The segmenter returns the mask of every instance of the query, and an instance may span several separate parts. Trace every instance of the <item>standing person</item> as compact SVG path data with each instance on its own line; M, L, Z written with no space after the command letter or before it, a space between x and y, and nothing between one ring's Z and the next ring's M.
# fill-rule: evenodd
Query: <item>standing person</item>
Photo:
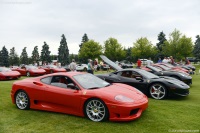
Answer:
M138 58L137 63L137 68L141 68L141 63L142 63L140 59L141 58Z
M149 66L153 64L153 60L152 62L150 57L147 61L147 66Z
M97 67L98 63L96 58L94 61L94 70L97 71Z
M72 59L72 61L69 66L69 69L72 71L76 71L76 64L74 59Z
M190 62L186 57L185 59L185 65L189 65L190 63Z
M160 59L159 57L158 63L162 63L161 57Z
M90 59L88 59L88 70L87 68L88 73L94 74L93 73L93 69L92 60Z
M173 66L175 64L174 60L172 56L170 56L170 62Z

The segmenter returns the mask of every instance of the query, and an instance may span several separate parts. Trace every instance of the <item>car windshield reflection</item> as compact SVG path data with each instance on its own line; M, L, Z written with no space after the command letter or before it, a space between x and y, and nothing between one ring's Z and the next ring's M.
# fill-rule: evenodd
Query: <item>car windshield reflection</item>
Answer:
M139 72L140 74L145 76L146 78L150 79L155 78L153 79L158 78L160 77L156 75L151 73L144 70L140 70Z
M73 77L83 88L88 89L96 89L108 86L111 84L93 75L88 73L89 74L82 74L73 76Z

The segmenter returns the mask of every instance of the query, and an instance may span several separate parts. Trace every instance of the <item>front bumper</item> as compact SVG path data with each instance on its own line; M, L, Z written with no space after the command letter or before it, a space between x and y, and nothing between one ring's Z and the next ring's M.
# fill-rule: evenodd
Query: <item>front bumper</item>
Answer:
M143 99L139 102L131 104L125 105L118 105L114 104L116 105L111 104L108 106L109 112L109 117L110 115L109 120L112 121L129 121L139 118L144 110L148 107L148 100L149 99L145 98Z

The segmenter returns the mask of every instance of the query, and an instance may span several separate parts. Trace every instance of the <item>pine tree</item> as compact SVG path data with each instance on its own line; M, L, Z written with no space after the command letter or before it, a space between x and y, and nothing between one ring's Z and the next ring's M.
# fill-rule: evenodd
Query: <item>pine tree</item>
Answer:
M21 64L28 64L28 55L26 51L26 47L23 48L25 49L23 49L21 54L20 59Z
M38 46L35 46L33 51L32 52L32 60L34 63L38 63L40 56L39 58Z
M42 45L41 57L40 57L43 64L46 63L50 63L51 61L50 53L51 53L49 50L49 46L45 41L43 47Z
M82 38L81 44L78 46L80 47L79 52L82 47L84 43L89 41L87 34L85 33Z
M66 40L64 33L61 37L62 37L61 42L60 40L60 45L58 49L58 62L62 63L60 64L64 66L64 65L69 64L69 51Z
M9 60L9 64L13 66L14 65L19 65L19 58L16 52L15 51L15 47L14 47L10 49Z
M9 65L9 56L8 51L4 45L1 51L1 65L4 66L8 67Z
M166 42L165 34L162 32L164 31L160 32L160 34L158 36L159 43L157 43L157 47L160 52L162 51L162 47L163 47L165 40Z
M195 41L194 50L193 48L193 53L196 58L200 59L200 36L198 35L196 36L197 40Z

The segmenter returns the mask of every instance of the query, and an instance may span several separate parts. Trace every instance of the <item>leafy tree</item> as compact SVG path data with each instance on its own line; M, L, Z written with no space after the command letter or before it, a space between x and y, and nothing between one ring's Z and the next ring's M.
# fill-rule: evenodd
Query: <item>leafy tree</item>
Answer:
M10 49L9 60L9 64L13 66L14 65L19 65L19 58L16 52L15 51L15 47L14 47Z
M38 46L35 46L33 51L32 52L32 60L34 63L38 63L40 56L39 58Z
M62 63L60 64L62 65L69 64L69 52L67 44L66 39L64 35L64 34L61 36L62 38L60 42L60 45L58 49L58 62Z
M43 64L46 63L50 63L51 61L50 53L51 53L49 50L49 46L45 41L43 47L42 45L41 57L40 57Z
M175 29L172 33L170 33L169 37L169 41L167 42L168 41L163 42L166 44L163 46L163 53L166 57L166 55L169 56L174 56L172 57L177 58L177 55L179 51L178 46L180 41L181 35L180 31L179 31Z
M84 43L84 44L79 52L79 58L81 58L85 60L90 59L94 59L98 57L102 54L102 47L99 43L94 41L95 40L89 40L89 41Z
M144 38L142 37L138 39L137 39L135 43L133 43L132 54L134 55L134 59L137 60L137 58L147 58L152 57L150 58L154 59L154 57L157 51L155 50L158 49L154 46L153 45L145 36Z
M113 38L110 38L104 42L104 50L105 48L104 54L110 59L114 61L120 60L119 61L125 58L125 55L126 53L123 48L121 44L118 43L117 39Z
M200 58L200 36L198 35L195 37L198 39L196 39L193 51L194 56L198 58L199 60Z
M180 38L177 48L178 49L178 53L176 54L176 58L179 60L189 56L192 56L193 46L192 39L187 37L184 35Z
M8 51L4 45L1 51L1 65L4 66L8 67L9 65L9 56Z
M27 51L26 53L26 47L24 47L24 50L23 48L22 52L20 56L20 60L21 64L28 64L29 63Z

